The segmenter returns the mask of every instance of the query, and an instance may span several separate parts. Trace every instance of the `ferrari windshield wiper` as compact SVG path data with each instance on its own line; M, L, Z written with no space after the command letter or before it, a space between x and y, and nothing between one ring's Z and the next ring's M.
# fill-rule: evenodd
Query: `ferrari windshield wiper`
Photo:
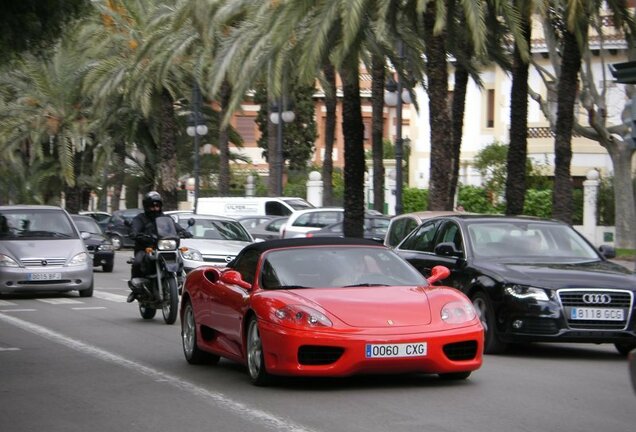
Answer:
M310 287L299 285L283 285L277 288L278 289L285 289L283 290L290 289L308 289L312 287Z
M383 286L388 286L387 284L373 283L358 283L360 284L355 284L343 286L344 287L364 287Z

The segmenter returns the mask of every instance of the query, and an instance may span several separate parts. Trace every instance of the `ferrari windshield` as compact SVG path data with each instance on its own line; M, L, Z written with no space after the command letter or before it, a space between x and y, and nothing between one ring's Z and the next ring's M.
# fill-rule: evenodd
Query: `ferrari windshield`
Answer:
M468 223L468 234L475 256L483 258L536 258L536 260L547 260L561 262L598 260L599 256L592 246L587 243L579 233L569 226L556 223L519 221L475 222Z
M391 251L380 247L323 246L319 247L304 247L270 251L263 260L260 282L263 289L295 289L325 287L386 286L419 286L428 285L426 279L409 264Z

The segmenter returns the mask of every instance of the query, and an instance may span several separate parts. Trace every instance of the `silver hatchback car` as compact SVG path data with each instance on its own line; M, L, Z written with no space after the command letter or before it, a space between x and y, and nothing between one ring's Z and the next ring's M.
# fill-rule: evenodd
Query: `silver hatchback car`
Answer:
M92 297L94 286L92 260L77 229L66 211L60 207L37 205L0 206L0 293L56 292L79 291L80 297Z

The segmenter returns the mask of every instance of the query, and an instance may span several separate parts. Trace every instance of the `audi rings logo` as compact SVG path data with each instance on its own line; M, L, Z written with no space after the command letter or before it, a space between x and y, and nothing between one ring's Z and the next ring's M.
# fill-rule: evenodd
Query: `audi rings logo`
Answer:
M582 298L584 303L589 304L610 304L612 300L610 295L608 294L584 294Z

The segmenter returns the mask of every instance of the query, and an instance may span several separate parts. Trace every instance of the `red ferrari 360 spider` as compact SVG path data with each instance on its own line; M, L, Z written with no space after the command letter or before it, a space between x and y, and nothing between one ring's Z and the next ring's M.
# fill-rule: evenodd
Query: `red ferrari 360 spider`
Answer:
M222 357L246 364L252 383L265 386L274 375L315 376L345 376L363 373L428 373L451 379L465 379L482 364L483 329L470 301L456 289L431 284L449 275L446 267L436 267L428 280L404 260L382 245L364 240L329 238L274 240L247 245L226 268L200 267L189 273L184 288L181 305L182 341L185 357L189 363L215 363Z

